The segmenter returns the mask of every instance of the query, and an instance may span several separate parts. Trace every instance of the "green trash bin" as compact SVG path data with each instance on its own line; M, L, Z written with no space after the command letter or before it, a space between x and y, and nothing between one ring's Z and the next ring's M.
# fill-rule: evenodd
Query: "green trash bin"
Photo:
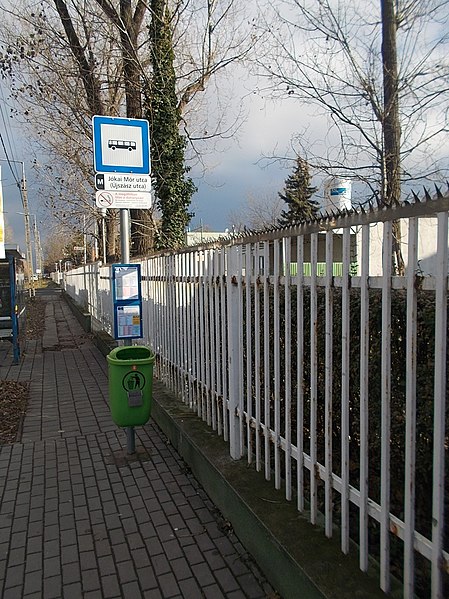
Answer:
M149 419L151 414L153 367L155 357L153 351L144 346L124 346L113 349L107 356L109 380L109 398L112 417L114 423L121 427L143 426Z

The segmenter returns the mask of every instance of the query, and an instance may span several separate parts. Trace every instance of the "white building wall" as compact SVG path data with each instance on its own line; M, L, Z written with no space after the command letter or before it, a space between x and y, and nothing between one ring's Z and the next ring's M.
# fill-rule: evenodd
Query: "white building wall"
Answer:
M437 248L437 221L436 217L419 218L418 247L418 259L419 269L416 273L425 276L434 276L436 273L436 264L435 260ZM370 276L382 276L382 251L383 223L379 222L370 226ZM407 266L408 252L408 220L401 220L402 252L405 265ZM361 254L361 228L357 229L357 262L360 268Z

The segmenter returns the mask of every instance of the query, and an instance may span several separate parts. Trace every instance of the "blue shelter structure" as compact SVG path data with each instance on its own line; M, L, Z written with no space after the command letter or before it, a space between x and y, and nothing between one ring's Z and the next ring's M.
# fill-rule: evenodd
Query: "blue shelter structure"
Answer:
M24 338L26 312L24 282L24 255L17 245L5 244L5 258L0 260L0 340L5 339L13 343L13 361L16 365L20 358L20 350L21 342Z

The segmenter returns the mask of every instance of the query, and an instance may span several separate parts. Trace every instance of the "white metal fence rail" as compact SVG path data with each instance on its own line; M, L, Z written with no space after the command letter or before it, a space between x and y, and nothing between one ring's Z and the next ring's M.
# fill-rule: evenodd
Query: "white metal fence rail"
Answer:
M335 534L335 525L339 526L343 553L350 551L350 537L358 543L361 569L367 571L371 554L380 564L380 587L388 593L392 578L403 579L403 597L419 595L440 599L449 591L448 477L447 382L448 195L434 200L382 211L345 215L296 228L202 246L167 255L157 255L142 261L145 340L158 354L156 374L229 444L231 457L247 459L303 510L307 510L313 524L323 512L326 537ZM113 327L109 268L90 265L65 274L65 289L110 333ZM433 276L419 277L419 237L421 217L437 218L436 270ZM408 230L405 258L408 265L405 277L392 276L392 222L400 217ZM382 277L370 276L372 227L377 227L383 239ZM417 303L426 311L427 326L424 330ZM427 345L418 347L421 336L428 336ZM341 266L338 277L333 275L337 261Z

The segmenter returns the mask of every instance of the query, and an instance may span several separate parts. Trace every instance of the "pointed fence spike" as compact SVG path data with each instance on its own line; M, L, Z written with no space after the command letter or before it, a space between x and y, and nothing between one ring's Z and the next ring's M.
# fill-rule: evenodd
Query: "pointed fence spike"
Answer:
M441 198L443 197L443 193L442 195L440 188L435 184L434 184L436 192L437 198Z

